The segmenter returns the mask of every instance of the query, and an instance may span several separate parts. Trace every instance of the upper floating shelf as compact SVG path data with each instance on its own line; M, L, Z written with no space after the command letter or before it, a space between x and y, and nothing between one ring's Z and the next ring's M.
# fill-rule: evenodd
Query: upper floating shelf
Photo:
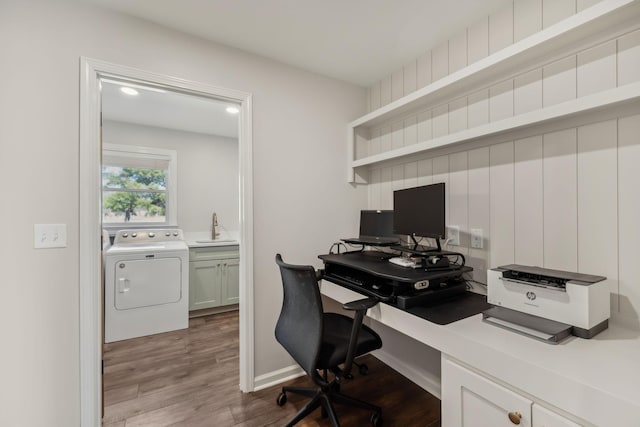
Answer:
M419 111L421 107L433 106L437 102L451 98L463 92L483 85L499 76L511 73L525 65L533 63L547 57L552 53L579 43L604 31L611 33L624 28L623 22L636 23L640 14L640 2L636 0L604 0L566 19L468 66L376 110L350 123L350 129L373 126L412 112Z

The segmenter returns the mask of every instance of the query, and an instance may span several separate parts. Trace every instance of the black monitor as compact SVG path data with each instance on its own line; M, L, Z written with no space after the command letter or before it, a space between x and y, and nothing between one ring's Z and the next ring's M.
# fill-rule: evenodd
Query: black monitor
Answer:
M413 238L416 236L435 238L439 248L439 239L444 238L446 234L445 215L445 183L438 183L436 184L428 185L399 190L394 191L394 212L393 229L394 233L402 235L408 235Z
M393 228L393 210L362 210L360 218L360 236L394 237Z

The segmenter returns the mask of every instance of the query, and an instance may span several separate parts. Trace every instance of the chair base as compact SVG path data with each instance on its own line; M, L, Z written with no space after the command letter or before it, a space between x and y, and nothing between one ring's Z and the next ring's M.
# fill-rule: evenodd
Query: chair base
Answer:
M371 418L371 422L375 427L379 427L382 423L381 409L380 407L340 393L338 383L333 382L327 387L296 387L286 386L282 388L282 393L280 396L284 395L284 399L278 398L278 404L282 406L286 401L286 393L288 392L297 394L311 398L286 425L286 427L293 426L319 407L322 407L323 412L323 416L328 416L334 427L340 426L333 404L335 403L353 406L368 410L374 412Z

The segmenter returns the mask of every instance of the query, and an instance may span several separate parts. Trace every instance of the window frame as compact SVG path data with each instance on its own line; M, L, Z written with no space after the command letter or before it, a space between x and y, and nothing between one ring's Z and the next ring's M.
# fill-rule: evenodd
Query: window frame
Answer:
M102 203L105 188L102 182L102 166L100 169L101 194L100 201L100 217L103 228L111 232L121 229L144 228L173 227L177 227L177 194L178 190L177 181L177 151L173 150L124 144L102 143L102 153L101 166L105 165L120 166L111 162L105 163L105 157L122 158L132 158L153 161L162 160L168 162L166 182L165 197L166 205L164 222L128 222L117 224L103 222L104 214ZM124 191L129 192L126 188Z

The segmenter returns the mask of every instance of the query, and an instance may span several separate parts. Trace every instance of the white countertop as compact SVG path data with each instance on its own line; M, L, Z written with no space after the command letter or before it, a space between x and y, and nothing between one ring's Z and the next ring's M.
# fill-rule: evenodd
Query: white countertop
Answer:
M504 383L527 393L540 400L599 426L639 425L638 418L640 411L640 331L629 329L611 322L609 328L590 340L571 337L556 345L544 343L483 322L480 314L446 325L438 325L385 304L379 304L367 312L368 316L456 359ZM361 298L363 296L323 280L321 293L342 303Z
M235 231L229 231L221 229L215 240L211 240L211 231L193 232L184 232L184 237L185 241L190 248L205 247L234 246L239 246L239 233Z

